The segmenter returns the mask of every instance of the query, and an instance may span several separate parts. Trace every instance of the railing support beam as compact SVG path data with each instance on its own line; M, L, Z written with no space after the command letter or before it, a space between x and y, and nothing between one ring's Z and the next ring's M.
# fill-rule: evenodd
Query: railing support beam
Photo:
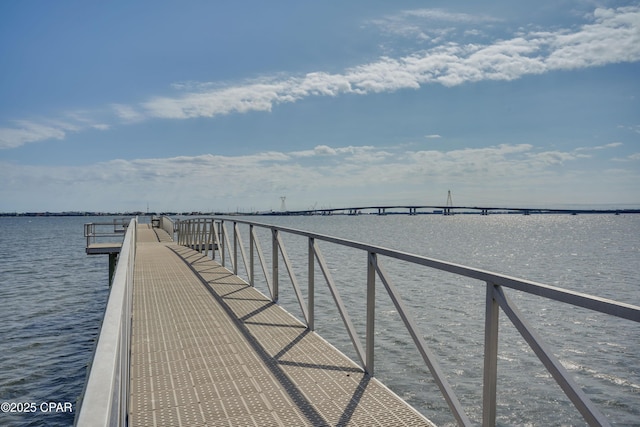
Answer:
M494 427L496 422L496 398L497 376L498 335L499 321L499 306L494 297L494 285L487 281L486 288L486 304L485 327L484 362L483 406L483 427Z
M375 280L377 259L377 255L373 252L368 252L367 273L367 293L366 316L366 339L365 362L365 371L372 376L374 375L374 364L375 310Z
M251 286L255 286L255 281L254 258L254 234L253 230L254 230L253 225L249 225L249 249L250 253L249 258L249 282Z
M272 302L278 302L279 284L278 258L278 229L272 229Z
M315 328L315 264L314 260L315 254L315 238L309 238L308 241L308 304L307 310L308 314L307 323L308 328L313 331Z
M233 222L233 271L235 275L238 275L238 237L237 222Z
M419 333L414 321L399 294L396 288L389 279L388 275L380 264L376 262L375 267L377 273L385 287L404 324L408 331L440 390L457 422L461 426L468 426L473 425L464 411L459 401L436 359L435 355L428 347L423 337Z
M538 335L528 324L517 308L504 293L501 287L495 287L494 295L499 304L519 332L550 373L590 426L610 426L609 422L604 416L595 406L580 387L575 383L568 372L560 362L544 344Z

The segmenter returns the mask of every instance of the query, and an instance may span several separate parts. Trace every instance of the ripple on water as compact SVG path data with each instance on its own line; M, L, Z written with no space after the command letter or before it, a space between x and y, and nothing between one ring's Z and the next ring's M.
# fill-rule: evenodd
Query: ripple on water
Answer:
M0 315L0 401L25 402L72 402L74 406L84 386L87 366L91 359L108 294L107 267L105 258L85 256L82 235L83 224L87 218L35 218L30 222L25 218L0 218L0 251L0 299L2 306ZM39 413L33 414L0 414L0 426L67 426L73 423L74 413Z

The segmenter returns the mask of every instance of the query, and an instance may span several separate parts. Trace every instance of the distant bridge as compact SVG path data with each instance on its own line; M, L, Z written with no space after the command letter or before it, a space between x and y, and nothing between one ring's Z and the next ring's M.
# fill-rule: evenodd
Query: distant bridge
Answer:
M271 211L258 213L258 215L348 215L371 214L383 215L392 214L406 214L410 215L427 214L433 214L452 215L455 213L474 213L484 215L491 213L521 213L525 215L536 214L607 214L640 213L640 209L559 209L537 208L507 207L479 206L458 206L436 205L374 205L370 206L362 206L335 208L324 208L303 210L287 211Z

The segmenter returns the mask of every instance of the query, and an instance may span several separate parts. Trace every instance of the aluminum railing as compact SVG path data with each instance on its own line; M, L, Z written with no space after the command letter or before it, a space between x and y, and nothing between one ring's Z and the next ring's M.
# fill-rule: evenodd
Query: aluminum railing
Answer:
M74 423L78 426L127 426L131 322L132 300L132 289L134 272L137 219L132 219L127 229L115 272L109 297L83 396L79 403L80 407Z
M608 426L609 422L583 391L526 320L504 290L511 289L640 323L640 307L530 281L377 246L305 231L230 218L199 218L180 221L178 225L178 243L215 257L216 249L223 266L229 256L232 271L237 275L240 255L248 276L247 281L252 287L255 283L255 254L257 256L273 302L277 302L279 295L279 259L282 258L295 292L305 322L309 329L314 330L314 310L315 264L321 270L363 369L370 374L374 373L375 294L376 277L382 282L422 358L432 375L458 424L466 426L472 424L434 355L427 345L405 303L381 263L380 256L391 258L485 282L486 289L485 308L483 394L483 426L496 426L496 397L499 312L503 311L590 426ZM328 266L318 246L318 240L357 249L367 252L366 331L364 344L360 341ZM296 278L282 239L283 232L308 238L308 302L304 302L299 282ZM267 265L255 228L269 229L271 236L271 268ZM249 226L249 253L248 258L240 234L238 223ZM227 230L226 223L232 224L231 235Z
M159 219L159 228L160 228L167 232L172 239L176 238L175 237L175 233L177 229L177 223L173 221L170 217L165 216L161 216Z
M115 218L110 222L106 222L84 223L84 236L86 239L87 248L91 243L96 243L98 239L116 237L121 237L125 234L127 227L131 220L131 218Z

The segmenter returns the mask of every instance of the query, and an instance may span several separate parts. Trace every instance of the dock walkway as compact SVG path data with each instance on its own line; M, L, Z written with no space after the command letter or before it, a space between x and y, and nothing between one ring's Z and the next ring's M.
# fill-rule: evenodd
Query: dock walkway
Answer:
M374 378L364 374L361 368L261 293L220 265L196 251L176 245L163 230L149 228L145 223L138 228L133 294L133 317L132 321L129 424L133 426L161 425L182 426L210 425L215 426L433 426L428 420Z

